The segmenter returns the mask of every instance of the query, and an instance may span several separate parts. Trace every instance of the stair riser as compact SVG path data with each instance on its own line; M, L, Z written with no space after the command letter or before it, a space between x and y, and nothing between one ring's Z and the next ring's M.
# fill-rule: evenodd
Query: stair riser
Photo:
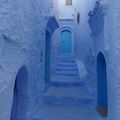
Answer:
M67 98L59 98L52 96L46 96L43 98L43 102L44 104L57 105L88 105L95 104L94 100L92 99L81 99Z
M72 68L66 68L68 69L64 68L56 68L56 71L70 71L74 72L75 71L79 71L75 68L76 69Z
M75 60L59 60L59 62L64 62L67 63L65 62L71 63L75 63Z
M61 73L55 73L55 75L56 75L60 76L59 75L64 76L68 76L75 77L79 75L77 74L73 74Z
M65 82L50 82L51 87L52 86L59 87L85 87L85 83L83 82L78 82L80 83L76 82L71 82L73 83Z
M73 67L71 68L76 68L78 67L74 64L57 64L56 67L57 69L57 67L60 68L58 67L62 68L63 67L69 68Z
M54 73L59 74L63 74L74 75L78 75L78 71L57 71Z

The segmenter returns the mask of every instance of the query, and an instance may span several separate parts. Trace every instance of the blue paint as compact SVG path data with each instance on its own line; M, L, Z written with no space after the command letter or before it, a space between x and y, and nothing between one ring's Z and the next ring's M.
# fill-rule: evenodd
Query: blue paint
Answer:
M51 31L51 34L53 34L55 30L59 27L58 22L57 22L55 17L50 17L50 18L47 24L47 28Z
M28 107L28 75L27 70L25 66L23 66L19 71L16 77L14 88L14 91L13 102L11 116L11 120L26 120L27 118L27 114L28 110L27 105Z
M72 49L72 39L71 32L67 30L63 30L61 33L61 52L64 53L71 53Z
M97 84L98 82L97 87L97 93L98 91L97 95L98 94L97 96L98 98L97 97L98 101L97 99L98 103L98 107L103 107L107 108L108 104L107 93L107 83L106 68L106 62L103 54L101 53L99 53L97 59L97 81L98 79Z
M45 76L45 81L47 84L50 80L50 78L51 74L50 76L51 72L50 73L51 66L50 64L51 60L50 62L51 56L51 37L56 29L59 27L58 23L55 18L56 17L50 17L46 27L46 33L45 48L45 74L44 72Z
M46 30L46 35L45 48L45 81L47 84L50 80L50 64L51 50L51 34L47 31Z

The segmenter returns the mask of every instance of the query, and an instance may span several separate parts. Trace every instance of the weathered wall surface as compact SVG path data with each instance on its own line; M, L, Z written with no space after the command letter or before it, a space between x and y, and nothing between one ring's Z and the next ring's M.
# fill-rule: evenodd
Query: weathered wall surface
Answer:
M108 92L109 100L109 120L118 120L120 117L120 65L119 67L120 61L120 20L120 5L119 7L120 1L118 0L110 0L108 6L107 20L108 22L107 32L109 32L107 39L108 45L109 43L108 49L109 47L108 58L108 84L109 94Z
M107 1L103 3L104 19L104 30L99 33L96 37L93 37L93 46L94 50L95 58L97 61L97 56L99 52L102 52L104 55L106 62L107 76L107 80L108 98L108 120L118 120L120 117L120 104L119 106L120 98L120 78L120 69L119 65L120 61L120 41L119 43L120 35L120 20L119 22L120 16L120 9L119 5L120 1L117 0L113 1L114 0L109 1L107 0ZM96 73L96 77L97 79L97 75ZM97 22L96 23L97 25Z
M29 105L29 109L27 117L29 120L31 119L35 119L34 116L37 117L37 109L39 109L42 84L43 84L43 77L42 79L43 73L43 65L40 61L40 52L43 51L44 46L45 32L44 34L45 30L46 23L44 19L44 10L43 12L44 5L42 0L34 0L36 1L30 0L0 0L0 42L1 40L0 47L0 120L10 120L12 102L13 98L13 92L16 75L20 68L24 65L27 67L28 71L28 79L29 89L28 87L29 95ZM47 9L49 8L44 8Z
M80 14L80 22L78 25L77 20L77 14L76 14L74 23L75 39L75 51L77 58L82 64L81 68L81 70L83 65L85 69L82 70L86 71L86 74L80 79L85 82L86 86L86 87L92 96L93 97L97 96L96 95L95 91L96 91L95 73L95 69L94 62L95 62L93 50L92 47L93 49L93 43L91 35L91 31L89 27L88 20L89 18L88 13L92 8L93 10L94 3L93 5L94 1L95 0L80 0L79 2L78 0L77 7L77 12L81 13ZM83 72L79 74L85 73ZM93 83L95 84L90 84ZM90 89L93 88L95 89Z

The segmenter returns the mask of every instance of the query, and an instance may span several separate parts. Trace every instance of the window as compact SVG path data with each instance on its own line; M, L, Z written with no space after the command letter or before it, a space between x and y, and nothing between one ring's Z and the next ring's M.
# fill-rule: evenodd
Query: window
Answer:
M72 0L66 0L66 5L68 6L72 6Z

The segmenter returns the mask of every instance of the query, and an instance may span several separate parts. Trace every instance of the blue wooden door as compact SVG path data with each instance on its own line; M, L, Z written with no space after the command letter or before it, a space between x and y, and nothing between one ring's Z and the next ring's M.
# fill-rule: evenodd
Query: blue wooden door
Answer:
M102 107L107 108L108 106L108 100L107 95L108 97L107 92L107 82L106 67L106 62L103 54L101 53L99 53L97 60L97 81L98 79L97 84L97 88L98 90L97 91L98 107Z
M72 51L72 39L71 32L67 30L65 30L61 32L61 44L60 48L62 53L71 53Z

